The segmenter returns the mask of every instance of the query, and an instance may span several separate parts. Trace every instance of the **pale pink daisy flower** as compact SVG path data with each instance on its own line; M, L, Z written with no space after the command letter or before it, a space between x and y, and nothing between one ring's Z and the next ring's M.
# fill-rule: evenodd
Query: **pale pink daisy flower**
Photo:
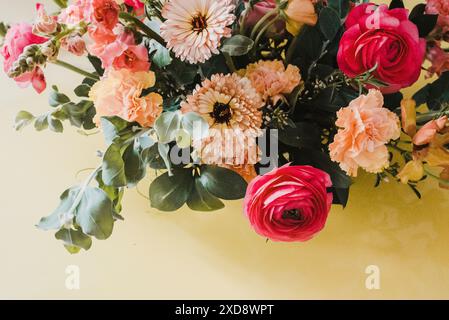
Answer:
M173 51L177 57L192 64L205 62L214 54L219 54L218 48L222 37L231 37L231 30L228 26L234 22L235 16L232 12L235 7L232 0L168 0L164 6L162 15L166 20L161 26L161 35L167 43L167 47Z
M193 92L181 106L182 113L195 112L202 116L209 124L210 128L209 137L200 141L194 141L194 147L203 163L211 164L240 165L257 163L259 156L259 150L255 139L261 134L262 116L262 110L263 102L260 96L252 86L250 80L235 74L222 75L218 74L206 80Z

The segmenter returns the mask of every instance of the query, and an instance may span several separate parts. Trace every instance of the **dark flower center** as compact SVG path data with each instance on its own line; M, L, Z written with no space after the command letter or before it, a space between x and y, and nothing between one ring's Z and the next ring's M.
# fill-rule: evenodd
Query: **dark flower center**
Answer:
M207 21L207 17L206 17L200 13L198 14L192 18L192 21L193 31L200 33L201 32L208 27Z
M216 121L214 122L220 124L224 123L229 124L230 121L232 117L231 109L229 105L230 104L219 103L221 102L216 102L214 105L213 110L210 114L210 116Z
M292 209L288 210L285 210L282 215L282 218L286 219L290 219L300 221L302 221L304 218L299 209Z

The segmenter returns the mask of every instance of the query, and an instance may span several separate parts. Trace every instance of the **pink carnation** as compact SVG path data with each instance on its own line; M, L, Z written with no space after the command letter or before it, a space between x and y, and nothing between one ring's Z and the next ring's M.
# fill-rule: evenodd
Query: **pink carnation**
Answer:
M337 114L336 126L340 128L335 136L334 141L329 147L331 159L339 163L341 168L351 176L357 176L358 167L361 167L367 171L372 173L376 173L380 172L389 165L389 154L386 145L390 140L398 139L400 135L399 119L396 114L383 107L384 101L382 94L377 90L370 90L367 95L362 95L350 103L348 107L340 109Z
M40 44L46 42L48 39L33 34L32 29L32 25L25 23L19 23L11 26L4 39L4 43L1 52L4 58L4 70L7 74L15 62L23 52L26 47L33 44ZM36 67L32 72L27 72L13 79L22 87L26 87L31 84L38 93L40 93L46 89L46 83L44 75L40 67Z

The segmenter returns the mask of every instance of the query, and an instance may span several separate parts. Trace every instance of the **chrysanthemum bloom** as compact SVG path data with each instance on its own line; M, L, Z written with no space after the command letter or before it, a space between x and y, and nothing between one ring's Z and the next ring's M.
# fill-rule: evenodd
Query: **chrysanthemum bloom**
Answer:
M187 101L181 105L182 113L195 112L199 114L210 124L210 135L207 139L193 142L203 162L211 164L220 164L239 165L257 162L258 150L255 139L260 133L260 128L262 124L262 110L263 102L260 96L252 86L250 80L236 74L214 75L206 80L194 90L193 94L187 97Z
M279 60L269 61L262 61L248 65L243 75L250 80L253 86L262 97L264 101L271 101L274 105L278 100L283 98L283 94L289 94L300 84L301 80L300 72L298 67L289 64L285 69L283 62Z
M90 91L89 96L94 103L97 113L94 121L99 125L101 116L118 116L130 122L137 122L144 127L151 127L156 119L162 113L162 97L156 93L151 93L147 96L141 97L142 91L155 85L155 76L153 72L137 72L133 73L126 69L122 69L118 70L110 69L105 77L94 85Z
M167 43L167 47L173 51L177 57L184 61L185 60L193 64L202 63L209 59L214 54L219 54L218 48L222 38L231 36L231 29L227 27L234 22L235 17L232 12L235 7L232 0L222 0L218 1L210 0L168 0L163 8L162 15L166 20L161 26L161 35Z
M351 102L348 107L340 109L337 114L336 126L340 128L334 139L334 142L329 146L330 154L332 160L339 163L341 168L351 176L357 176L358 167L361 167L371 173L379 173L385 168L389 166L389 154L386 144L391 140L398 139L400 135L399 120L396 114L383 107L384 101L383 97L380 91L372 89L367 95L362 95Z

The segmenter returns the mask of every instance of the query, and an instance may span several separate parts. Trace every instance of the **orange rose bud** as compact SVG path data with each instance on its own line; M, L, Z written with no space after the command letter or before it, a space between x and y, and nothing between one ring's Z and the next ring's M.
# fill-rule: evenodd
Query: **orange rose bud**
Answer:
M413 160L409 162L408 162L397 176L403 184L407 184L410 181L418 181L422 179L424 175L424 168L422 162L418 160Z
M416 102L412 99L403 99L401 102L401 112L402 128L406 134L412 137L416 134Z
M283 11L286 22L286 27L288 32L295 36L298 35L303 25L308 25L312 26L316 25L318 19L313 2L312 0L289 0L287 6Z

